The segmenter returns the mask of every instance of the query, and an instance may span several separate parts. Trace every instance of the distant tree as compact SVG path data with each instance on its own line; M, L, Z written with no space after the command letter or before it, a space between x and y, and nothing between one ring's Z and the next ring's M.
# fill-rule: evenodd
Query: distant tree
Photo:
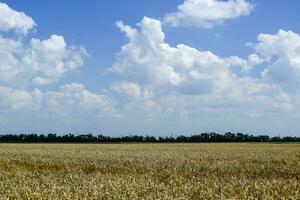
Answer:
M256 136L247 134L237 133L233 133L229 132L224 134L221 134L212 132L210 133L204 133L188 136L181 135L176 137L159 137L157 138L149 135L145 136L133 135L118 137L112 137L100 135L86 134L77 135L69 134L60 136L54 133L50 133L47 135L39 134L4 134L0 135L0 142L5 143L13 142L22 143L82 143L118 143L122 142L155 143L196 143L219 142L300 142L300 137L271 137L267 135L258 135Z

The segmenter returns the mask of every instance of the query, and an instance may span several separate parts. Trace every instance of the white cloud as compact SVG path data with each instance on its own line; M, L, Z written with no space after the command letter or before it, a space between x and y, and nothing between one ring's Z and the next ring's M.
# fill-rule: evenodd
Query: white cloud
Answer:
M260 34L258 37L258 44L250 44L255 49L256 53L264 63L267 67L261 73L264 79L266 79L280 85L283 89L288 90L294 90L299 88L300 82L300 38L299 34L289 31L279 30L278 33L273 35L269 34Z
M249 15L255 6L245 0L225 0L227 1L219 0L185 0L183 4L179 5L177 12L166 14L165 19L164 17L164 22L173 26L181 26L190 27L188 26L210 28L216 25L221 24L226 20L237 18L241 16Z
M9 7L7 4L3 3L0 2L0 33L1 31L4 32L13 31L17 33L26 34L27 34L29 30L34 28L36 25L34 21L31 17L26 15L25 13L16 11Z
M137 25L141 30L134 29L119 22L118 25L121 29L128 36L129 42L123 46L121 51L118 55L110 71L126 77L127 79L144 84L156 85L162 89L175 87L181 92L187 94L195 94L210 93L219 91L223 91L224 87L231 87L230 82L237 77L232 71L242 71L235 69L236 65L244 71L248 72L253 68L247 60L237 57L221 58L209 51L200 51L184 44L180 44L176 47L172 47L164 41L164 34L162 30L160 21L146 17Z
M254 66L261 64L265 61L264 59L260 58L257 54L253 53L248 56L247 60L241 58L237 56L233 56L225 58L225 61L230 65L233 67L237 67L236 71L240 71L241 74L247 74L251 71L252 71Z
M10 86L27 87L30 85L35 85L35 86L52 84L56 82L68 72L76 71L82 65L87 54L85 48L78 46L68 46L62 36L52 35L49 39L43 40L33 38L28 46L19 40L0 37L0 76L1 78L0 83L5 84Z
M164 47L164 34L161 29L161 24L159 21L148 18L144 18L144 19L139 25L144 32L140 32L128 26L126 26L121 22L116 23L120 29L127 34L130 41L131 42L122 47L122 52L118 56L119 61L115 63L111 70L119 74L137 75L137 79L143 79L146 81L152 81L158 84L170 83L176 85L181 81L182 77L177 73L174 70L171 66L166 65L159 59L154 63L155 58L165 56L161 54L156 56L155 51L157 48L159 53L162 52L158 49L167 48L169 46ZM146 69L147 73L142 74ZM160 70L160 73L157 73L157 70ZM145 65L148 68L144 68Z
M155 96L153 92L148 88L143 87L143 88L138 84L137 83L129 82L123 81L125 82L114 83L110 89L120 95L117 99L118 99L119 109L123 114L121 115L126 118L131 117L129 118L150 117L154 117L161 113L161 108L159 104L160 103L155 102ZM123 97L126 97L124 102L123 100L122 102Z
M247 59L243 59L237 56L222 58L209 51L200 51L192 47L182 44L172 47L164 41L165 36L162 30L160 21L145 17L138 25L137 29L125 25L121 22L118 23L119 28L125 33L129 40L127 44L122 47L121 52L117 54L116 61L109 70L123 77L127 81L113 86L113 90L131 96L143 96L143 91L151 91L151 97L146 100L142 98L133 98L128 100L123 109L128 113L138 116L142 113L151 113L144 116L158 116L162 117L171 116L189 116L195 119L206 114L216 116L221 113L219 117L228 117L229 113L235 112L234 117L250 117L259 116L274 112L291 112L294 108L294 98L290 97L278 84L268 82L264 79L259 77L254 78L249 75L254 66L259 65L264 63L266 59L260 55L258 51L249 55ZM152 108L147 110L145 104L146 101L151 102Z
M84 63L87 53L84 47L67 44L63 36L53 34L47 39L30 38L26 37L27 33L36 26L32 18L21 12L14 11L5 4L0 2L0 32L9 32L9 34L0 35L0 114L10 115L12 121L24 121L28 117L31 119L40 120L52 118L54 122L58 118L63 122L67 122L80 123L92 121L97 122L100 118L103 119L119 117L120 115L115 108L115 101L107 95L94 93L86 89L83 84L72 83L60 86L58 90L39 89L35 87L57 83L69 72L77 71ZM18 37L21 35L25 37Z
M38 89L28 90L15 89L10 87L2 86L0 84L0 105L1 111L23 111L29 112L38 110L40 114L46 114L46 115L50 113L54 116L63 116L72 118L73 117L83 116L89 113L96 117L96 116L100 117L104 116L117 117L118 115L115 109L115 101L111 98L106 95L98 94L92 92L84 88L83 84L72 83L60 86L58 91L49 91L43 92Z
M20 34L26 35L30 29L33 29L36 25L30 17L21 12L14 11L5 4L0 3L0 32L7 32L12 31L12 34L4 34L0 36L0 104L1 112L17 112L27 114L31 116L37 111L37 118L50 115L56 117L60 116L69 121L74 118L81 119L86 116L89 120L92 117L98 117L107 116L114 117L118 116L117 112L114 107L114 101L109 96L94 93L84 88L83 84L78 84L74 83L61 86L57 91L45 91L35 88L45 85L56 83L69 72L77 71L84 63L84 60L88 53L83 46L68 45L65 41L64 37L54 34L47 39L43 40L35 38L14 37Z
M0 35L0 82L9 82L15 79L17 75L17 74L21 73L22 69L20 66L20 62L17 58L19 54L22 54L23 50L21 42L16 40L3 38Z
M139 85L135 83L129 82L120 82L122 83L117 83L112 86L112 90L113 90L119 93L119 94L123 94L129 97L130 98L139 99L141 96L141 89Z
M230 127L246 127L251 120L256 119L260 122L253 124L263 127L270 117L279 116L283 119L295 119L300 116L299 109L300 57L300 36L294 32L281 30L276 34L260 34L257 43L249 45L254 48L254 52L244 59L238 56L221 57L210 51L203 51L184 44L172 46L165 41L165 34L162 29L162 23L168 23L174 26L185 26L212 27L226 20L249 14L253 9L253 5L243 0L220 1L212 0L187 0L178 7L178 12L166 15L164 22L146 17L134 28L126 25L122 22L118 22L117 26L126 34L128 41L117 55L114 63L108 71L120 75L104 93L90 91L82 84L74 83L66 84L51 90L47 87L38 88L42 86L57 83L70 72L78 70L84 63L87 52L83 47L68 45L63 37L54 34L47 39L16 37L9 38L10 34L3 34L0 39L0 117L9 115L13 125L19 117L24 119L24 123L43 118L49 127L54 124L64 127L64 122L71 123L70 127L84 127L83 124L89 125L93 123L97 127L104 125L111 119L112 125L106 130L117 129L115 124L128 122L130 128L137 126L148 130L158 126L157 131L174 130L186 125L185 132L191 127L195 130L201 130L207 126L211 132L219 122L219 127ZM0 31L26 34L35 24L25 26L5 21L0 11ZM261 70L261 76L252 71L258 64ZM123 130L125 126L121 126L118 131ZM21 14L19 18L26 16ZM56 84L50 87L55 88Z
M45 108L48 112L52 113L55 115L57 115L73 118L86 116L87 114L98 117L108 116L113 117L117 117L118 115L114 107L114 101L109 97L105 95L97 94L87 90L84 88L83 84L71 83L73 84L67 84L60 87L59 91L49 91L44 94Z
M42 99L42 93L37 89L33 90L35 91L30 92L23 90L18 90L3 86L0 85L0 106L2 111L12 109L12 110L29 109L34 109L38 108Z
M0 2L0 31L5 32L12 31L12 34L7 34L6 37L0 34L0 84L8 86L8 87L27 88L31 86L38 86L47 85L55 83L67 73L70 72L75 71L84 64L84 60L87 55L87 51L81 46L70 45L66 44L65 39L61 36L54 34L48 39L43 40L35 38L25 38L15 37L15 35L22 34L26 35L29 30L33 29L36 25L32 18L21 12L15 11L5 4ZM30 41L29 45L27 41Z
M52 35L49 39L45 40L41 40L33 38L31 42L31 48L27 49L25 54L22 60L22 64L31 68L35 76L32 80L33 85L45 85L50 84L55 82L67 72L71 72L76 70L83 65L84 61L84 57L87 55L86 51L83 47L69 46L66 44L64 38L61 36L56 35Z

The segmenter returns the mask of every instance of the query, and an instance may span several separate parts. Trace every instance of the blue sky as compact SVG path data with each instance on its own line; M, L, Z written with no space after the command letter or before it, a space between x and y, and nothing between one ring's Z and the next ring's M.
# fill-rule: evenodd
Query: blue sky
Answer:
M297 123L300 115L299 101L300 67L300 16L298 10L300 2L296 1L238 0L227 1L211 0L163 0L125 1L117 0L88 2L79 0L51 1L15 1L11 0L0 3L0 60L0 98L0 132L91 132L112 135L122 135L135 133L156 135L189 134L206 131L260 133L267 133L271 135L299 135L300 127Z

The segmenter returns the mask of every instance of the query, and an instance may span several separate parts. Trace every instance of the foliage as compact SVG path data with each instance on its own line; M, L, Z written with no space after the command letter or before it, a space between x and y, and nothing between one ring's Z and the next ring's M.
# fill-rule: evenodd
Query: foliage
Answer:
M65 135L50 134L46 135L42 134L22 134L18 135L14 134L4 134L0 135L0 143L11 143L15 142L20 143L24 142L25 143L127 143L131 142L138 143L197 143L220 142L300 142L300 137L271 137L267 135L253 135L238 133L231 133L229 132L225 134L211 133L205 133L189 136L166 137L162 137L144 136L134 135L118 137L112 137L100 135L87 134L85 135L75 135L71 134Z

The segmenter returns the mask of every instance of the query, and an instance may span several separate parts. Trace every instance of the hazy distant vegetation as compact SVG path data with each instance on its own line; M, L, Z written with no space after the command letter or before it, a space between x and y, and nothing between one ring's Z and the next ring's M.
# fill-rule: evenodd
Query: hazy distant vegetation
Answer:
M203 133L190 136L182 136L184 135L173 137L160 137L146 136L134 135L118 137L113 137L101 135L86 134L82 135L66 134L68 135L46 134L48 135L40 134L4 134L0 135L0 143L14 142L21 143L25 142L32 143L122 143L126 142L145 143L196 143L219 142L300 142L300 137L271 137L267 135L254 135L238 133L229 133L224 134L212 133Z

